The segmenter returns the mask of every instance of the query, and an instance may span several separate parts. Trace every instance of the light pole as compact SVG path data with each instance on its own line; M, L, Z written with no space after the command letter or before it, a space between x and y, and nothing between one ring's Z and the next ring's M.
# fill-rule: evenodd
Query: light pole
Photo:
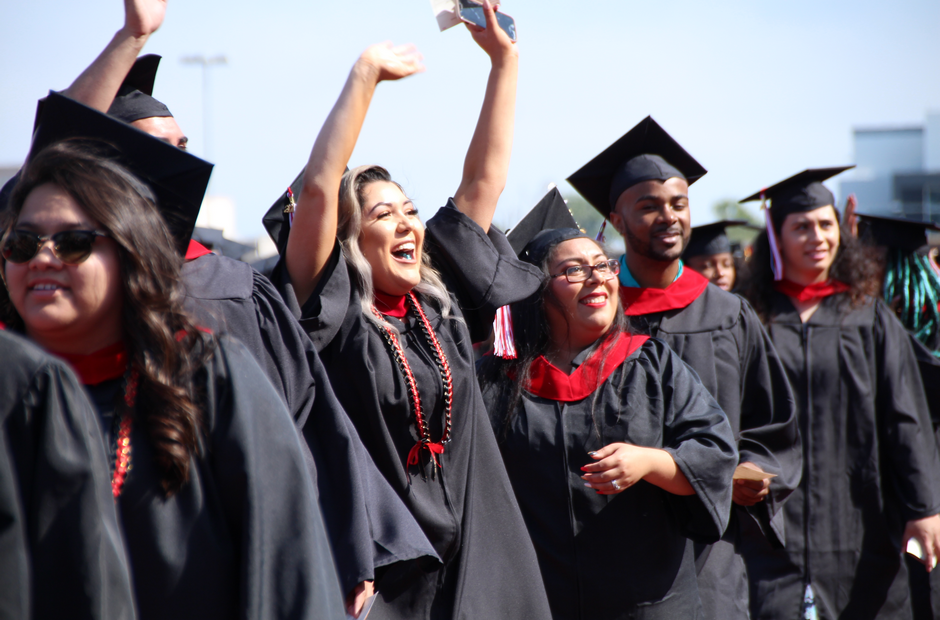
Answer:
M200 65L202 76L202 120L201 122L205 146L204 151L204 157L207 161L211 161L210 156L210 144L208 122L209 114L208 91L208 70L209 66L227 65L227 59L224 55L220 55L208 58L203 55L192 55L181 58L182 64L193 64Z

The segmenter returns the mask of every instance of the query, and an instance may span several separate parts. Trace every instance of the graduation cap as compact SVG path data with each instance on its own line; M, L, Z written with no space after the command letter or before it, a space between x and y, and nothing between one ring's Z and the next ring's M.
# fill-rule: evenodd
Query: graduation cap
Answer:
M691 185L708 172L658 124L648 116L614 143L572 175L566 180L589 202L607 218L621 194L634 185L649 180L665 180L678 177L686 180Z
M210 228L196 227L192 235L192 239L198 242L207 248L216 252L223 256L240 260L242 256L255 250L254 246L241 243L225 238L222 230Z
M746 220L724 220L713 223L692 228L689 242L683 253L683 258L689 258L699 256L732 252L732 244L726 232L726 227L748 225Z
M807 169L774 185L764 189L741 200L741 203L766 199L770 199L770 212L774 223L778 228L788 215L810 211L825 206L835 206L835 199L833 194L824 186L822 182L840 173L855 167L855 165L835 167Z
M530 262L539 263L544 259L544 250L557 241L544 235L540 237L540 233L557 232L566 231L570 238L583 235L557 187L553 187L522 219L518 224L509 231L507 238L515 254L521 258ZM533 244L537 238L547 243ZM537 254L535 261L528 258ZM556 235L560 239L564 234Z
M835 206L835 197L821 182L856 166L846 166L810 169L805 170L774 185L764 189L741 200L740 203L770 199L770 208L765 211L765 215L772 256L772 264L775 280L783 280L783 269L779 246L776 237L777 231L788 215L811 211L824 206Z
M185 254L211 174L213 165L129 125L57 93L51 91L39 117L30 152L30 158L52 143L71 138L85 138L107 146L117 160L154 191L158 206L181 253Z
M166 105L152 97L153 88L157 70L161 57L154 54L148 54L138 58L121 85L115 98L108 111L109 115L126 123L130 123L144 118L157 117L173 117Z
M868 240L876 245L894 248L907 252L913 252L927 245L940 245L936 237L940 234L940 226L932 222L917 221L904 218L896 218L859 214L859 237Z
M293 214L295 206L294 197L299 194L303 186L304 166L286 191L278 197L262 218L262 223L275 245L279 255L285 256Z

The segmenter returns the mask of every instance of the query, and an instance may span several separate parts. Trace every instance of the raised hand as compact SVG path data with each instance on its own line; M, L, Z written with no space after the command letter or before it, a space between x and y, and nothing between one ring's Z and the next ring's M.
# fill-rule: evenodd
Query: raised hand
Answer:
M490 3L489 0L483 0L483 10L486 20L487 27L484 29L472 24L465 24L470 31L473 38L476 42L490 57L495 62L509 56L518 56L517 48L509 37L498 25L495 14L495 5Z
M167 4L166 0L124 0L125 12L125 19L124 30L133 37L145 37L157 31L164 20Z
M368 47L360 57L359 62L373 71L376 82L397 80L424 71L423 57L413 44L393 46L391 42L385 42Z

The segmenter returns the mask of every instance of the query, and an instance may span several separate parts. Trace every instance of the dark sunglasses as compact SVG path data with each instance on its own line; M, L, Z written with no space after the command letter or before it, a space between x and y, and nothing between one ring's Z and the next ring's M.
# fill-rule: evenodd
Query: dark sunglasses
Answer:
M565 276L569 283L579 283L588 280L595 271L603 281L609 280L620 273L620 265L618 259L611 259L594 265L580 265L568 267L564 272L557 274L552 274L551 277L554 278Z
M49 235L39 235L32 232L21 230L13 230L5 238L2 249L2 255L5 260L17 264L24 263L34 258L49 239L53 242L52 250L54 255L61 261L68 264L77 264L83 262L91 255L96 238L110 236L106 233L97 231L75 230L68 230Z

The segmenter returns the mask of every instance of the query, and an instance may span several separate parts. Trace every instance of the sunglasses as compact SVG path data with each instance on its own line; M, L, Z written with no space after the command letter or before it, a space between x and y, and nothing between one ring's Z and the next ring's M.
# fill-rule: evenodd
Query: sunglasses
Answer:
M12 230L3 241L2 255L5 260L17 264L24 263L32 259L36 256L47 241L51 240L53 244L52 249L54 255L62 262L68 264L78 264L84 261L91 255L95 241L97 237L109 237L107 233L97 231L75 230L62 231L51 235L39 235L25 230Z

